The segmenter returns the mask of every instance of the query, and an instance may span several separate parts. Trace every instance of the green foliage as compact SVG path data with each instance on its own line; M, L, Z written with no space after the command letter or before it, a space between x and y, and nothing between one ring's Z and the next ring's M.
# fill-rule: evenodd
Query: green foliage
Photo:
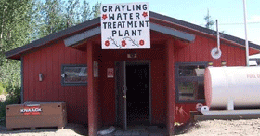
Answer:
M92 19L92 18L91 14L92 16L92 12L90 8L89 3L86 2L86 0L83 1L83 6L81 7L83 12L82 11L81 18L81 22L85 22L84 21Z
M36 33L35 39L37 39L50 34L55 33L68 28L69 27L76 25L85 21L91 19L98 17L100 13L99 14L100 3L96 3L92 8L92 11L86 0L83 1L83 5L79 0L70 0L66 1L56 0L46 0L44 1L39 1L35 4L33 8L35 12L33 13L34 23L34 29L37 34Z
M212 27L214 24L214 22L209 14L209 10L208 9L207 16L204 17L204 19L206 22L205 27L209 29L212 29Z
M0 119L5 116L5 106L8 104L19 103L20 95L20 62L13 60L7 60L4 53L9 50L19 47L28 43L31 41L31 37L32 29L30 26L31 16L32 0L25 0L21 1L13 0L1 0L0 3L0 60L0 91L4 88L7 94L7 98L6 102L0 102Z
M30 26L31 14L32 0L25 0L21 1L13 0L1 0L0 3L0 58L0 80L3 84L7 84L19 86L20 84L20 62L18 61L9 60L5 59L5 55L4 53L9 50L26 44L30 42L31 38L30 37L32 30Z
M5 94L5 92L6 92L4 87L2 83L0 81L0 95Z
M73 26L86 20L92 19L99 16L99 11L100 3L96 3L91 9L89 4L84 0L82 5L79 0L70 0L66 1L60 0L25 0L21 1L13 0L1 0L0 3L0 68L0 81L4 84L9 84L13 86L20 86L20 61L9 60L5 59L5 52L10 50L27 44L33 40L38 39L44 36L54 33L58 32L67 28Z
M21 88L18 86L9 85L5 86L7 94L8 94L7 97L7 102L12 103L10 104L20 103L20 92Z
M20 87L11 85L6 85L8 86L5 86L8 96L7 94L7 98L5 102L0 102L0 120L3 118L5 119L6 113L6 105L12 104L16 104L20 103ZM3 121L2 122L0 121L0 125L5 125L5 120Z
M94 5L92 9L94 16L93 14L94 18L96 18L100 16L100 9L101 3L98 3L98 1L95 5L95 7Z

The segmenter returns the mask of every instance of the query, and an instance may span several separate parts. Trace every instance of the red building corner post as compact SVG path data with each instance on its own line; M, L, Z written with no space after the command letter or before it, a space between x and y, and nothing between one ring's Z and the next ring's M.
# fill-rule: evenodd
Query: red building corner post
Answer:
M175 79L175 70L174 63L175 65L174 52L174 40L175 39L171 38L167 41L166 50L166 73L167 93L167 128L170 136L173 135L174 135L174 131L175 117Z
M96 97L96 93L94 89L93 72L93 49L92 44L91 42L87 42L87 62L88 76L87 80L88 84L87 86L88 110L88 132L89 136L96 136L97 134L97 106Z

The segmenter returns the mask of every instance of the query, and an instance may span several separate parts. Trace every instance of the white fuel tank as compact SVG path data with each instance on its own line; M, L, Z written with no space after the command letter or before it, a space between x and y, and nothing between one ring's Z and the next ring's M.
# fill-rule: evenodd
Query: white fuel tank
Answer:
M256 67L210 67L206 68L204 75L204 85L205 97L206 105L212 109L226 109L228 101L233 101L235 109L236 108L241 108L239 107L245 108L256 107L260 108L260 67L254 66Z

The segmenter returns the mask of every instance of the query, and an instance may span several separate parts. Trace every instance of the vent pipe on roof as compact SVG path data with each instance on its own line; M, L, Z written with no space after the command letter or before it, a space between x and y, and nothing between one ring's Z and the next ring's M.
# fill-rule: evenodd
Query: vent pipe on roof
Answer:
M220 50L220 38L218 28L218 21L216 19L216 24L217 38L217 48L219 52Z
M220 44L220 40L218 28L218 22L216 19L216 24L217 38L217 47L213 48L211 52L212 57L215 59L219 59L221 56Z

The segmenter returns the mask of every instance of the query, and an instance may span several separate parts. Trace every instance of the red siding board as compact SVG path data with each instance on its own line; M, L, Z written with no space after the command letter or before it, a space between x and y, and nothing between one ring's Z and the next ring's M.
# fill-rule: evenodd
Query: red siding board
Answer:
M61 74L60 73L59 57L59 44L53 47L53 58L52 62L53 60L52 67L52 74L53 88L52 90L53 100L58 100L59 98L59 87L60 81L59 83L59 78Z
M114 82L115 82L114 78L107 78L106 73L107 75L107 68L114 68L114 62L112 61L107 61L109 62L105 62L105 66L102 71L103 75L106 75L103 78L103 83L102 81L103 86L104 87L100 88L102 93L101 101L102 109L98 109L101 110L102 110L102 115L103 121L105 125L112 125L114 123L115 119L115 87Z
M206 57L207 57L206 61L212 61L213 63L213 57L211 55L211 50L213 49L213 45L211 45L210 39L208 39L206 49L207 49L207 53Z
M77 111L77 99L74 98L79 98L76 93L77 93L77 90L74 90L74 87L72 86L67 87L69 88L68 92L69 96L69 100L71 105L71 110L76 111ZM70 56L74 56L72 57L70 57L70 64L77 64L77 58L76 51L78 50L76 50L72 48L71 50L70 48ZM79 120L77 116L79 115L74 115L73 118L74 121L75 119L77 123L78 121Z
M42 96L41 100L43 101L46 101L47 97L48 97L47 92L47 84L48 80L47 75L50 73L47 73L47 54L46 56L47 52L47 49L42 49L40 53L41 53L41 70L44 75L44 79L41 84L42 84L41 89L42 87L42 94L41 98Z
M196 56L197 54L197 60L195 61L203 60L203 56L205 55L202 55L206 52L203 51L202 45L201 41L202 43L202 39L199 35L196 39L196 44L197 52Z
M208 58L209 54L209 51L210 53L208 46L209 48L209 41L206 37L202 37L200 38L201 42L200 40L200 46L201 54L199 55L200 57L199 61L207 61L209 57Z
M191 58L190 51L190 46L186 46L185 49L185 61L188 62L190 61L190 56Z
M57 72L61 74L61 68L62 64L65 64L65 50L64 52L65 48L63 46L63 42L61 45L60 43L58 47L59 47L58 53L59 55L59 62L58 66L59 64L58 69L59 69L58 71L60 72ZM59 99L57 100L61 101L65 101L65 91L64 93L65 88L63 86L59 85ZM58 81L59 84L61 81L61 76L59 76Z
M252 48L249 48L249 55L253 55L259 53L260 51L256 49Z
M228 53L228 47L226 45L222 44L222 46L220 48L222 53L221 60L222 61L226 61L227 63Z
M246 58L245 49L241 49L240 51L241 55L241 64L242 66L246 66Z
M47 81L48 79L47 86L47 100L50 101L54 101L53 90L53 80L52 76L53 78L53 72L52 74L53 70L52 66L53 62L53 47L51 48L49 47L47 51L47 61L46 59L47 63L46 61L47 65L47 74L48 72L47 77L48 78Z
M236 66L241 66L242 65L241 60L242 54L241 56L240 50L242 49L238 48L235 48L235 54L236 62Z
M29 65L28 69L29 67L28 71L29 75L28 73L29 77L29 81L28 96L28 101L33 101L33 98L34 92L32 88L33 88L33 63L32 59L33 59L30 54L29 61Z
M152 107L152 124L165 124L166 120L166 113L165 115L166 107L166 101L164 85L165 71L165 67L162 60L154 60L152 61L151 62L151 87Z
M40 59L40 54L36 53L35 55L35 59L34 64L35 64L34 77L34 84L35 84L34 88L36 96L34 100L35 101L39 100L40 98L41 100L41 89L40 85L41 85L39 80L40 68L40 62L41 64Z
M229 47L228 51L229 49L229 60L227 61L230 61L226 63L230 63L230 66L236 66L235 59L236 61L235 56L235 51L234 53L235 48L230 46Z
M189 61L194 62L197 60L196 52L197 54L197 48L195 42L191 42L193 43L190 43L189 47L190 45L190 53L189 53L191 56L191 60ZM177 57L176 60L178 60Z
M185 61L184 57L185 59L185 48L182 48L178 49L178 58L179 60L178 61L184 62ZM186 55L188 55L187 53Z
M24 91L23 95L24 99L24 103L26 100L27 102L29 98L28 97L29 93L28 88L29 90L29 80L28 76L29 74L28 70L29 70L28 66L29 68L28 63L29 59L28 61L28 56L24 56L23 59L23 85L24 89L23 87Z

